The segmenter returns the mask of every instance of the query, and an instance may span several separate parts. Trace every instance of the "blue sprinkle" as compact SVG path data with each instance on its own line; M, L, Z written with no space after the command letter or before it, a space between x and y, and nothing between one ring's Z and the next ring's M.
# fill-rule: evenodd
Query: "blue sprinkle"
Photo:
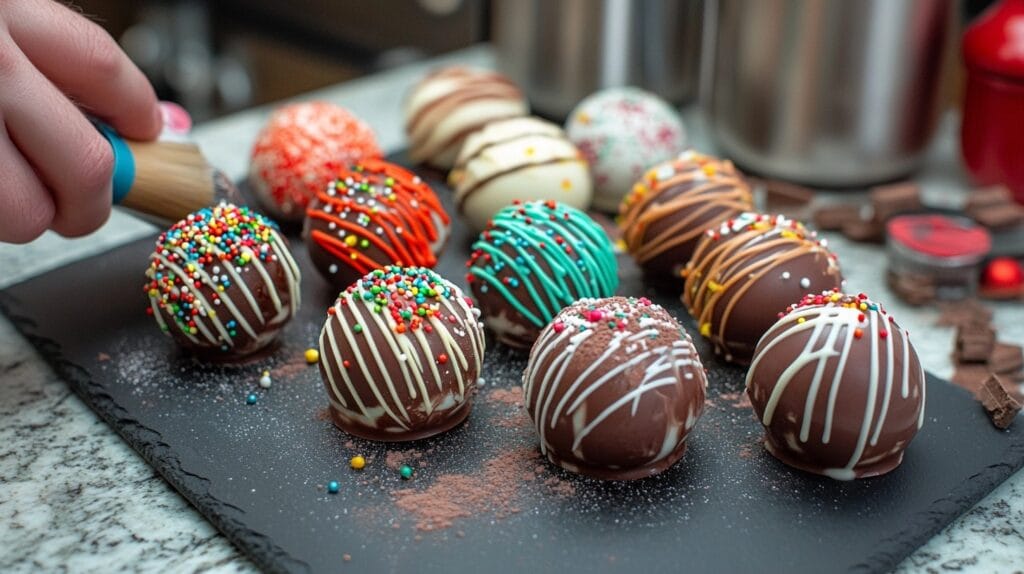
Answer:
M332 494L337 494L340 489L340 484L336 481L330 481L327 486L327 491Z
M256 404L258 400L258 395L255 393L249 393L246 398L246 403L250 405Z

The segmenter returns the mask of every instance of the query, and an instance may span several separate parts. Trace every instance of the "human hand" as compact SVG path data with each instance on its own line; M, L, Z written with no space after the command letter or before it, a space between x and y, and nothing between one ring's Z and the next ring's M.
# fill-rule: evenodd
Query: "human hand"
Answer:
M162 121L154 90L140 70L131 62L105 30L70 9L52 0L0 0L0 241L24 244L50 228L64 236L82 236L99 228L109 216L111 207L113 158L110 146L81 111L103 120L128 139L153 140L161 131Z

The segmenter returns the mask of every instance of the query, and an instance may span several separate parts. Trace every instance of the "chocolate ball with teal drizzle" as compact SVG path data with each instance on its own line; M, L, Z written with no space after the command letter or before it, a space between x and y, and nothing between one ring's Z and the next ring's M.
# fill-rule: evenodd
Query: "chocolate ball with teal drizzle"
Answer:
M618 267L611 242L602 228L582 211L562 203L549 201L516 202L498 212L474 244L468 266L467 280L486 324L502 342L514 348L528 349L542 330L565 307L582 298L612 297L618 285Z

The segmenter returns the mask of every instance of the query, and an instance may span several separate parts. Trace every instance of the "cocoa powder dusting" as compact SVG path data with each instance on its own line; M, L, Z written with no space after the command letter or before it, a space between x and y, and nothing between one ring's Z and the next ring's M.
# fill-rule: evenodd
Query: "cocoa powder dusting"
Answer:
M519 511L516 502L521 487L537 478L535 473L537 454L533 449L524 447L499 454L487 460L478 474L446 474L439 477L428 487L421 490L412 488L397 490L393 493L395 506L415 519L415 529L422 531L432 531L450 527L458 519L485 512L491 513L499 519Z
M720 394L719 398L724 401L728 402L731 407L738 409L746 409L753 408L747 393L743 391L727 393Z

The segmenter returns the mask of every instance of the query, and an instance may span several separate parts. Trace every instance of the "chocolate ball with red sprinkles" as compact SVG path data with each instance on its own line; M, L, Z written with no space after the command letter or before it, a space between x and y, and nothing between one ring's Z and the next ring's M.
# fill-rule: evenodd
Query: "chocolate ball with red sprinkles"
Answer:
M317 195L307 212L304 235L312 262L327 280L338 289L343 289L374 269L387 265L434 266L447 238L450 220L433 190L415 174L399 166L382 160L368 158L338 172L337 179Z
M349 433L370 440L403 441L425 438L445 431L461 423L470 412L484 354L485 342L478 311L456 286L428 268L387 266L369 273L343 291L328 312L320 337L320 370L329 400L329 409L336 426Z
M501 342L516 348L529 348L542 330L562 308L584 297L599 298L613 295L618 285L618 268L612 245L603 229L582 211L562 203L549 201L516 202L498 212L473 245L468 267L467 279L487 325Z
M311 199L333 180L338 169L360 159L382 156L374 134L369 126L346 109L331 103L314 101L291 104L274 111L267 124L259 134L252 150L249 177L250 185L264 209L284 222L301 222Z
M179 345L204 357L228 360L245 356L262 349L274 340L281 329L292 318L300 303L300 272L276 223L247 208L223 203L190 214L159 236L146 273L147 281L144 287L150 302L148 312Z

